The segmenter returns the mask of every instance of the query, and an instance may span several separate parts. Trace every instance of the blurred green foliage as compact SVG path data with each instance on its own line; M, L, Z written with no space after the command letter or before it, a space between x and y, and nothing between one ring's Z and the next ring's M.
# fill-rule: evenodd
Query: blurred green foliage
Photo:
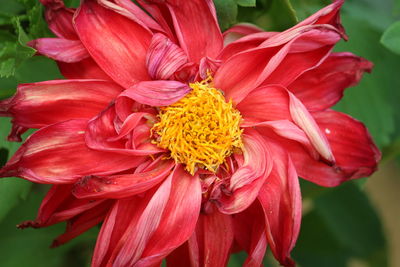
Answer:
M398 107L400 96L400 80L397 73L400 68L400 0L347 0L343 8L343 23L350 38L348 42L342 42L336 47L337 51L350 51L371 60L375 65L373 73L365 76L359 85L346 91L344 99L335 108L350 114L366 123L378 146L384 150L384 158L395 157L400 154L400 111ZM322 188L302 180L301 184L304 201L311 204L310 210L304 215L299 240L292 254L301 266L328 266L336 267L347 266L349 261L356 259L362 261L368 266L387 267L387 247L380 220L359 184L351 182L337 188ZM88 266L98 229L94 229L66 245L56 249L47 249L53 238L62 233L63 224L39 230L32 229L16 230L14 226L22 221L33 219L47 187L35 186L31 189L31 183L19 179L0 179L0 266L10 267L29 266ZM32 57L35 51L25 44L30 40L41 37L51 36L42 16L43 8L37 0L0 0L0 99L7 98L13 94L18 83L23 83L62 78L55 63L43 57ZM237 22L251 22L269 31L279 31L287 29L329 3L329 0L215 0L221 29L225 30ZM20 144L6 142L5 138L10 126L9 119L0 118L0 162L2 166ZM241 266L246 256L243 252L232 257L229 266ZM79 5L79 0L65 0L66 5L75 7ZM270 254L265 260L266 267L272 262Z

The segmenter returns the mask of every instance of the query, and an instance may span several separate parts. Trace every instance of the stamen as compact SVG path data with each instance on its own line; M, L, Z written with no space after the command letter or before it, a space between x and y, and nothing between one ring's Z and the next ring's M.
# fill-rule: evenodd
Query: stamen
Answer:
M208 79L190 84L192 91L179 101L167 107L162 107L158 116L160 121L153 126L152 132L156 139L154 143L161 147L170 151L170 157L174 159L177 163L182 163L186 165L186 170L193 175L199 167L213 172L216 172L220 164L225 163L225 158L229 156L236 150L241 149L243 145L241 137L242 131L239 126L241 119L241 114L232 106L232 101L226 102L223 94L212 86L212 79L210 75Z

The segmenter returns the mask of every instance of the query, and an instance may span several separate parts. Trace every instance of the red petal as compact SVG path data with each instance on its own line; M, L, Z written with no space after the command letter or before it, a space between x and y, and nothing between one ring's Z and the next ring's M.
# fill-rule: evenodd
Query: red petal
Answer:
M58 61L70 63L74 62L78 62L84 59L90 57L86 49L79 40L71 40L60 38L41 38L29 42L28 44L36 50L40 54Z
M159 183L168 175L175 164L173 161L161 161L150 169L149 169L131 174L126 174L107 176L103 177L97 176L90 176L77 183L74 189L74 195L79 198L111 198L118 199L132 196L146 191Z
M113 81L93 60L93 59L89 57L81 61L73 63L57 62L60 71L63 76L67 79L95 79L106 80Z
M249 266L262 266L262 262L264 258L266 252L267 244L266 231L265 233L266 226L265 224L264 213L259 201L255 201L249 208L240 213L236 214L233 218L235 238L241 248L247 252L248 256L243 266L251 267Z
M85 0L81 6L74 19L75 25L78 35L92 57L103 70L113 79L124 87L128 87L141 80L149 80L146 65L146 54L151 39L151 35L145 28L125 17L118 14L99 5L93 0Z
M76 237L102 222L106 216L111 207L112 201L107 201L109 202L104 202L100 205L74 217L72 219L68 220L65 233L57 237L53 242L52 247L56 247L66 243L72 239Z
M290 253L296 242L300 230L301 212L301 194L296 170L288 154L278 145L269 143L274 152L274 158L273 156L274 166L272 172L261 189L258 198L264 210L265 216L267 223L267 236L269 245L274 255L283 266L294 266L294 262L290 257Z
M46 8L45 13L45 17L48 25L52 32L58 37L73 40L79 39L76 33L72 23L72 19L74 14L74 9L66 8L62 0L39 0Z
M342 98L344 90L348 87L356 85L360 80L364 72L370 72L372 68L372 63L362 58L356 56L350 53L332 53L320 66L303 74L287 88L294 93L304 104L309 111L319 111L324 110L334 105Z
M288 150L289 150L299 176L320 185L330 187L337 186L345 181L371 175L377 168L377 164L380 159L381 155L379 151L373 142L365 126L360 122L355 120L349 116L335 111L325 111L312 114L321 129L326 135L332 149L336 162L333 166L321 161L317 161L309 156L304 150L297 145L289 142L281 143Z
M199 63L200 59L207 56L215 59L222 49L223 45L223 39L221 34L213 5L203 0L194 0L190 1L182 0L171 0L167 2L167 4L172 16L176 32L180 45L186 52L189 58L192 62Z
M102 228L96 247L93 263L94 266L100 266L102 262L106 262L120 266L129 266L137 264L139 266L150 266L161 261L166 255L186 241L193 232L200 211L201 197L201 190L199 178L191 176L184 171L182 166L178 166L174 173L172 173L154 193L150 192L146 193L145 197L137 197L130 200L120 200L114 208L106 220ZM129 213L125 212L130 209Z
M17 176L34 182L55 184L72 183L82 176L89 175L104 175L114 173L133 168L139 165L145 159L142 157L136 157L97 151L89 149L86 145L84 138L87 124L87 120L70 120L42 128L30 136L9 161L0 171L0 177L8 177Z
M231 57L221 66L215 76L214 82L216 87L223 90L227 99L232 98L234 102L238 103L244 99L251 91L262 84L279 84L285 86L289 84L305 71L315 67L328 55L334 44L340 40L340 35L330 27L320 25L304 27L291 32L278 34L270 38L257 48L251 49Z
M142 146L133 149L132 146L127 146L126 140L120 140L115 126L118 121L114 105L111 105L96 117L89 121L85 138L87 146L92 149L100 151L117 153L122 155L143 156L155 154L166 151L151 143L147 140ZM147 136L150 137L150 128L148 125L147 130ZM139 125L146 125L146 121L142 121ZM145 113L140 113L139 117L144 117Z
M231 175L229 188L225 190L229 190L229 195L224 194L224 190L222 190L222 194L220 198L215 200L221 213L231 214L241 212L254 202L257 196L260 188L269 174L272 168L269 150L262 136L255 131L250 129L246 129L246 133L243 137L244 143L244 147L243 151L244 155L244 163Z
M19 85L16 94L10 99L0 102L0 114L13 117L13 123L30 128L40 128L55 123L71 119L86 118L91 118L97 114L107 106L123 89L114 83L100 80L56 80L36 83Z
M131 87L123 92L120 96L130 98L140 103L152 106L167 106L172 104L176 102L190 92L191 88L186 84L176 81L163 81L148 81L140 82Z
M225 46L243 37L251 34L264 32L264 30L253 24L247 23L241 23L233 26L227 30L223 33L224 40L224 44Z
M147 56L147 66L149 74L152 79L159 80L166 80L170 78L178 69L188 61L187 57L183 50L175 44L168 38L161 34L155 34L153 37Z

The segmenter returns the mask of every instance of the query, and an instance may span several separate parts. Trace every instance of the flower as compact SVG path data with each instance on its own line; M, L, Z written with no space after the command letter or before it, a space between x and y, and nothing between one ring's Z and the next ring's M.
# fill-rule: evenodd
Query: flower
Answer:
M44 227L67 220L67 230L54 241L54 246L61 245L102 222L91 266L152 266L160 264L165 257L169 266L225 266L231 252L246 251L248 255L244 266L260 266L268 244L274 256L283 266L294 266L290 256L299 232L301 217L301 198L298 176L322 186L336 186L347 180L367 176L375 171L380 154L363 124L344 114L330 109L342 96L344 89L357 83L364 72L372 69L371 63L350 53L335 53L331 50L339 40L346 37L339 18L339 10L344 1L338 0L285 32L266 32L247 24L236 25L222 34L219 29L213 4L208 0L137 0L138 5L128 0L84 0L76 11L65 6L61 0L40 0L46 7L46 20L57 38L43 38L29 42L39 53L55 60L66 79L19 85L16 95L0 103L0 115L12 117L13 126L9 139L16 141L29 128L38 128L0 171L0 177L16 176L33 182L53 185L43 201L36 220L23 223L20 227Z

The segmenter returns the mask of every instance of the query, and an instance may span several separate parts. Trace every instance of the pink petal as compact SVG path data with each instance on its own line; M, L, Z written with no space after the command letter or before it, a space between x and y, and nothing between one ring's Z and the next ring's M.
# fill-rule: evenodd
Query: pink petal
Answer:
M187 57L183 50L175 44L168 38L161 34L154 34L147 56L147 66L149 74L152 79L159 80L166 80L170 78L178 69L188 61Z
M58 123L45 127L35 132L18 150L8 162L0 171L0 177L8 177L17 176L38 183L60 184L69 183L74 183L79 178L86 175L105 175L133 168L143 162L144 158L105 152L101 152L89 149L86 145L84 137L88 120L79 119Z
M140 172L136 172L132 174L124 174L100 177L102 176L91 176L83 179L75 185L73 192L77 198L113 198L118 199L132 196L146 191L161 182L164 178L168 176L175 163L173 161L167 160L158 163L150 169L145 170Z
M326 136L320 129L312 116L300 101L293 94L289 93L290 103L290 112L294 122L304 131L310 140L314 147L323 158L330 162L334 162L335 160L330 146Z
M244 51L229 58L219 69L215 76L214 82L216 87L223 90L227 99L232 99L235 103L239 103L253 90L262 84L279 84L285 86L289 84L304 72L317 66L328 54L331 50L334 44L340 40L340 36L335 30L330 27L320 25L304 27L292 32L278 34L268 39L261 45L256 48Z
M74 17L75 28L82 42L98 65L112 78L118 83L125 87L128 87L139 81L149 79L146 67L146 53L150 43L151 35L145 28L125 17L118 14L99 5L93 0L85 0Z
M219 211L226 214L231 214L240 212L247 208L256 199L261 186L267 178L272 168L271 161L271 155L268 147L262 136L258 134L255 130L246 129L246 135L243 136L244 144L244 160L243 165L238 168L232 175L230 179L230 186L225 189L229 191L228 195L222 190L221 197L217 199L213 199L217 204Z
M172 104L176 102L190 92L191 88L186 84L176 81L160 81L146 81L138 83L128 89L121 94L120 97L128 97L140 103L153 106L167 106Z
M98 0L99 4L122 15L127 17L146 28L148 28L156 31L163 32L163 30L159 24L155 21L144 11L130 0L114 0L114 3L108 0Z
M89 57L89 55L86 49L79 40L71 40L60 38L40 38L27 43L32 47L40 54L58 61L70 63L77 62Z
M223 33L224 41L224 46L225 46L243 37L251 34L264 32L264 30L253 24L247 23L241 23L233 26L227 30Z
M72 23L72 19L74 14L74 9L66 8L62 0L39 0L46 8L45 13L45 17L48 25L52 32L58 37L73 40L77 40L79 39L76 33Z
M265 216L267 223L267 235L268 243L276 259L284 266L294 266L294 262L290 257L290 253L296 242L300 230L301 212L301 194L296 170L288 154L278 145L269 143L274 153L273 161L274 165L272 172L261 189L258 198L264 210Z
M13 123L30 128L40 128L55 123L71 119L86 118L91 118L97 114L107 106L123 89L117 85L108 81L94 80L56 80L36 83L19 85L16 94L10 99L0 102L0 114L13 117Z
M151 266L159 262L168 254L187 240L194 230L200 210L201 198L201 189L198 177L194 177L186 173L181 165L154 191L146 193L145 197L140 197L124 200L119 200L104 223L97 242L93 262L93 266L99 266L103 263L112 263L119 266L133 265L144 266Z
M212 58L216 58L223 46L223 40L213 6L208 4L207 1L201 0L194 0L190 1L182 0L171 0L166 3L173 19L176 34L178 38L180 46L187 54L191 62L199 63L200 59L207 56Z
M360 57L358 57L350 53L342 52L344 53L333 53L318 67L303 74L299 78L289 85L288 89L296 95L310 111L322 111L334 105L342 98L344 89L357 84L361 79L364 72L370 72L372 68L372 63Z
M94 62L92 58L89 57L81 61L73 63L57 62L60 71L63 76L67 79L96 79L107 80L111 81L112 79Z
M256 266L262 266L262 261L263 261L267 246L267 241L265 229L266 228L263 210L259 202L260 201L255 201L249 208L240 213L236 214L233 218L233 222L235 235L235 239L243 250L247 252L248 256L243 266L249 267Z

